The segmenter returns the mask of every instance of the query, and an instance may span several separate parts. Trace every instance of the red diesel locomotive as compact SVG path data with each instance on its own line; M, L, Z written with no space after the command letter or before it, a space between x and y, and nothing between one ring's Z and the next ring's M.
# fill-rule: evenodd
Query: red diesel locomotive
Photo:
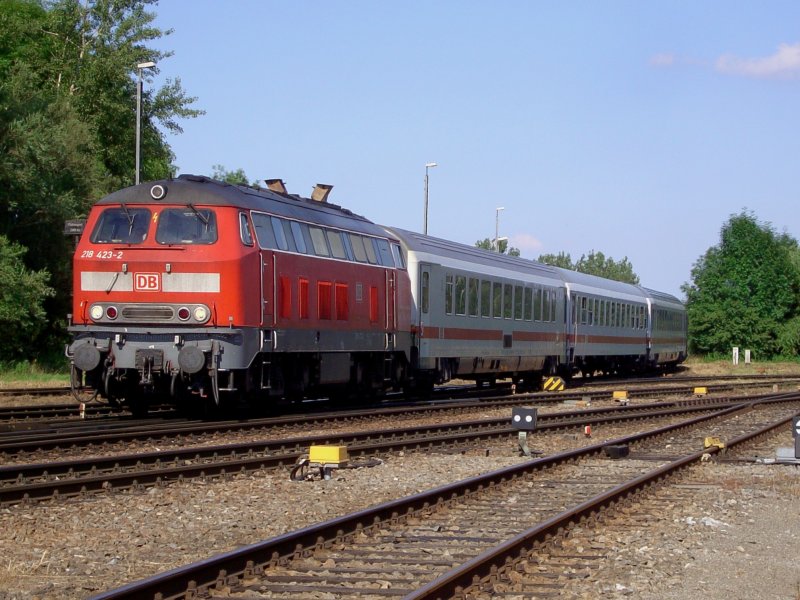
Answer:
M75 339L68 349L73 368L73 387L90 386L111 402L124 402L139 409L155 396L170 396L176 403L260 397L298 397L333 386L347 385L356 393L371 393L406 381L410 340L409 282L398 241L374 224L326 201L330 186L317 186L311 200L288 194L279 180L270 180L268 190L226 184L203 177L183 175L176 179L134 186L108 195L93 207L74 257L74 296L70 330Z

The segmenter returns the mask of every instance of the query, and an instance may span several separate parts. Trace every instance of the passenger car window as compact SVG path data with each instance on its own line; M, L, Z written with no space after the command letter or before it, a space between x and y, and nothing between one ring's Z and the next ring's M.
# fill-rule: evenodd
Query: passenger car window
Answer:
M491 282L486 280L481 280L481 317L491 317L492 301Z
M524 320L528 321L532 321L533 307L533 289L527 286L524 290Z
M453 314L453 303L454 281L454 276L451 274L446 274L445 279L445 314Z
M456 276L455 289L455 303L456 309L455 311L457 315L466 315L466 284L467 278L462 275Z
M91 235L91 242L96 244L113 243L136 244L140 243L146 239L148 231L151 213L150 209L140 208L132 208L124 206L104 209Z
M190 245L211 244L217 241L217 228L215 212L209 209L198 209L190 205L185 208L172 208L162 210L159 216L156 234L156 241L161 244L171 244Z
M470 316L477 317L479 309L479 288L480 280L474 278L470 278L469 281L468 308L468 312Z

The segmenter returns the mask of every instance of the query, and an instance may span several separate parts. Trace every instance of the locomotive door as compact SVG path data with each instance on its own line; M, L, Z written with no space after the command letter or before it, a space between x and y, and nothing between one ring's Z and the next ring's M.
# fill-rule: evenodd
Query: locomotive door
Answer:
M386 303L385 328L388 332L393 333L396 331L396 271L388 269L385 272Z
M275 298L275 275L276 271L275 258L274 253L261 252L261 293L262 315L261 324L265 327L271 327L275 325L275 316L274 312Z

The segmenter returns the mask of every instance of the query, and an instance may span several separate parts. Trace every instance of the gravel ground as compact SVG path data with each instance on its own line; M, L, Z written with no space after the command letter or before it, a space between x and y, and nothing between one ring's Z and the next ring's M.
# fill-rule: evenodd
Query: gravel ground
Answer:
M80 598L159 572L387 500L519 462L515 447L505 442L459 453L392 455L377 467L340 470L331 481L290 482L287 471L236 477L228 481L181 483L162 488L0 509L0 599ZM800 572L795 565L800 548L800 471L799 467L708 464L701 465L703 485L698 486L691 502L656 516L646 527L622 530L609 542L602 527L594 534L599 547L612 547L600 570L587 580L564 590L564 598L624 597L674 600L692 597L726 600L765 598L800 600ZM562 446L577 444L574 435L563 435ZM595 430L594 441L603 433Z

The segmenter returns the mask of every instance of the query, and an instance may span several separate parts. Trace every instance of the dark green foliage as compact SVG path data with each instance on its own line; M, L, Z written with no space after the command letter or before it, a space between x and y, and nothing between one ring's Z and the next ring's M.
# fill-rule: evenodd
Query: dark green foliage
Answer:
M519 249L514 247L509 246L508 240L504 239L500 239L498 244L500 253L518 257L522 254ZM493 244L493 240L489 238L486 238L482 240L476 241L475 246L487 250L496 251Z
M0 339L0 355L5 360L12 360L31 356L30 342L46 327L47 316L43 306L45 298L52 296L55 291L46 284L49 276L46 270L30 271L24 266L22 258L26 251L22 246L11 242L4 236L0 235L0 329L4 332Z
M625 256L621 261L615 261L612 257L607 257L601 252L593 250L588 256L582 255L577 262L573 264L570 254L561 252L557 255L550 254L542 255L536 260L543 263L609 279L634 284L639 284L639 278L633 270L632 265Z
M55 295L44 295L49 327L42 333L52 340L61 334L70 302L72 241L61 235L65 219L85 216L94 199L134 182L137 63L167 59L170 53L149 49L146 44L169 33L152 26L154 15L145 10L154 0L0 0L0 234L29 250L14 256L33 272L50 272ZM146 84L142 102L142 179L166 178L172 171L172 153L156 123L171 131L181 131L176 119L202 114L190 106L195 100L185 95L177 79L156 90ZM23 287L24 281L11 280L6 285ZM4 360L7 347L0 345L0 361ZM6 293L21 295L27 290L13 289ZM35 341L32 345L41 348L43 344Z
M25 264L34 271L47 270L52 276L51 283L58 292L46 305L55 329L60 327L69 309L69 291L71 287L71 241L61 235L65 220L86 212L90 198L96 194L100 186L102 167L94 152L95 143L88 126L82 122L70 102L52 96L38 86L37 78L26 65L16 65L7 72L7 77L0 85L0 233L29 250L24 256Z
M798 351L798 292L800 288L800 277L794 262L797 255L797 243L786 235L778 236L769 225L759 223L752 214L743 212L733 216L722 226L719 245L712 247L695 264L692 270L692 284L684 284L682 290L686 293L691 351L706 354L713 353L728 354L733 346L751 349L759 358L769 358L780 354L789 355Z

